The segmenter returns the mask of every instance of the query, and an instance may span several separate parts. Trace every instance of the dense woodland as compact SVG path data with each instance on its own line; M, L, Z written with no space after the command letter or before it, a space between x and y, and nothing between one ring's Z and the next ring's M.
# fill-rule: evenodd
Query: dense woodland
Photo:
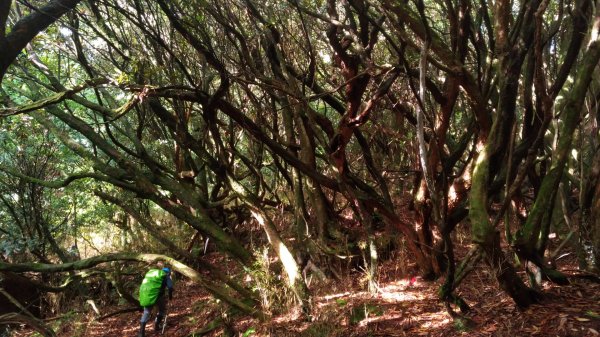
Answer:
M180 278L210 294L233 320L248 318L263 322L296 308L309 323L315 309L313 284L341 279L358 270L364 289L377 294L383 261L401 265L402 273L435 285L449 316L459 321L473 305L456 291L476 268L485 269L496 281L493 286L507 295L520 310L544 300L544 284L567 285L573 278L556 266L563 252L574 255L579 274L592 278L600 269L600 154L599 117L600 83L596 67L600 58L600 1L590 0L226 0L216 1L196 0L4 0L0 2L0 308L0 324L23 324L45 336L56 336L52 324L42 320L86 303L116 303L137 309L136 287L149 263L164 259ZM185 297L184 285L175 292Z

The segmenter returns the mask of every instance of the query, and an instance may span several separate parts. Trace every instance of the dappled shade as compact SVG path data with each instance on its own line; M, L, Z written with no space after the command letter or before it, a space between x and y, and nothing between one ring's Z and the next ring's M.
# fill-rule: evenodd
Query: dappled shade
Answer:
M38 0L0 2L0 293L0 333L62 335L136 334L140 281L149 264L160 261L169 265L179 283L168 319L169 335L249 335L360 336L373 332L383 335L522 334L596 335L600 310L596 296L600 258L600 132L598 65L600 58L600 4L597 0L531 1L239 0L207 1L125 0Z

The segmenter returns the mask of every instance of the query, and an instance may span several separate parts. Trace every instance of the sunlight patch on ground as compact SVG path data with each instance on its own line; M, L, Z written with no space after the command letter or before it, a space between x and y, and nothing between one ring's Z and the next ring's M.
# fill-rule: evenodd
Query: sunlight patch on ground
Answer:
M342 292L344 293L332 294L320 297L319 299L322 300L327 301L338 298L345 297L352 295L354 293L348 292Z
M372 324L379 322L395 320L399 321L407 317L401 312L397 312L393 314L385 314L387 315L369 317L362 320L358 325L360 327L365 327Z
M324 321L335 321L337 329L341 331L380 331L385 334L392 327L397 331L402 331L408 334L417 336L423 333L428 334L432 331L448 328L452 323L452 319L438 302L434 287L418 278L409 277L391 282L382 283L377 294L372 294L366 291L331 293L315 298L315 306L325 312L337 312L337 314L329 317L319 317Z
M421 323L422 321L421 328L429 330L439 329L451 323L451 321L447 314L440 312L435 312L437 313L425 314L419 315L414 318Z
M373 295L366 291L356 292L345 292L325 295L317 298L316 301L318 307L322 307L330 304L332 300L349 299L368 299L379 298L389 303L394 303L408 301L416 301L423 300L429 297L427 293L425 293L418 287L420 283L417 280L411 283L409 279L404 279L395 282L389 283L379 288L378 294Z
M385 286L380 288L380 297L384 300L388 302L398 302L409 301L422 300L426 298L427 294L420 289L413 287L417 285L415 281L411 287L408 280L401 280L399 281L390 283Z
M272 323L279 324L283 324L281 323L296 321L302 318L302 313L299 307L297 306L290 310L286 313L282 315L274 317L271 320Z
M135 336L139 331L139 321L134 322L136 323L131 322L131 327L123 328L121 327L118 331L123 333L123 336ZM99 329L94 329L92 324L87 328L90 329L91 327L92 331L93 331L100 333L105 333L108 331L103 330L102 327ZM152 330L152 320L147 326L146 333L147 331L146 335L150 334Z

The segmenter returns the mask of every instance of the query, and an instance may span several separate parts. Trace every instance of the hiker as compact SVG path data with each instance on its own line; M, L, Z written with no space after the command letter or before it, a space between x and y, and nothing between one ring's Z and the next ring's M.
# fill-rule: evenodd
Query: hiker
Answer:
M151 269L146 273L141 285L139 293L140 294L139 299L140 304L144 309L141 321L139 337L145 337L145 328L146 324L150 318L151 312L154 305L158 305L158 313L155 320L154 331L160 331L162 319L165 317L166 311L166 300L164 295L166 287L168 290L168 296L170 301L172 299L173 287L173 283L170 275L171 271L170 268L164 266L164 262L158 261L155 269Z

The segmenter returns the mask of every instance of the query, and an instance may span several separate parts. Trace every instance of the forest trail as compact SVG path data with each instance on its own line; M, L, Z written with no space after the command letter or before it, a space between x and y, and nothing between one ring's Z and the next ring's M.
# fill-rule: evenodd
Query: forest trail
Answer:
M574 278L569 286L555 286L545 282L543 291L545 295L541 304L532 306L523 312L517 309L512 300L498 289L486 269L480 266L460 286L458 292L473 308L467 316L471 321L470 326L455 325L436 295L439 282L424 282L417 277L412 285L407 277L402 278L394 262L388 261L381 266L380 292L371 296L360 284L361 273L355 272L346 276L342 282L331 282L312 289L315 293L315 317L312 323L304 321L297 312L274 318L264 323L245 318L234 318L230 326L233 336L258 337L266 336L283 337L293 336L312 337L422 336L440 337L445 336L530 336L589 337L600 336L600 284L581 278ZM184 337L202 328L209 322L219 316L219 307L214 300L194 284L182 280L177 283L174 298L169 304L169 313L167 326L163 335L154 332L149 323L146 336ZM133 337L137 335L141 313L134 312L115 316L99 321L90 316L81 316L57 332L57 336L98 336ZM574 257L561 262L561 270L574 270ZM224 336L222 327L203 336ZM120 309L115 307L103 308L103 315ZM20 331L13 336L30 336L29 331Z
M576 275L578 269L600 272L600 0L553 1L449 0L380 1L150 0L2 0L0 4L0 287L0 336L39 337L135 336L139 327L137 295L143 274L160 260L180 275L164 336L190 336L212 322L219 322L206 336L340 336L600 336L600 284ZM459 321L438 297L465 300L473 309ZM309 282L301 277L312 265L330 280ZM563 248L579 252L559 259L556 272L547 268ZM470 273L461 285L439 288L445 276L461 281L464 271ZM8 324L28 324L40 333L23 328L13 334ZM294 299L311 313L310 320L299 313ZM413 278L416 274L440 278L435 283ZM533 275L525 285L524 264ZM543 276L567 287L542 282ZM133 312L109 316L131 306ZM476 258L463 258L471 248Z

